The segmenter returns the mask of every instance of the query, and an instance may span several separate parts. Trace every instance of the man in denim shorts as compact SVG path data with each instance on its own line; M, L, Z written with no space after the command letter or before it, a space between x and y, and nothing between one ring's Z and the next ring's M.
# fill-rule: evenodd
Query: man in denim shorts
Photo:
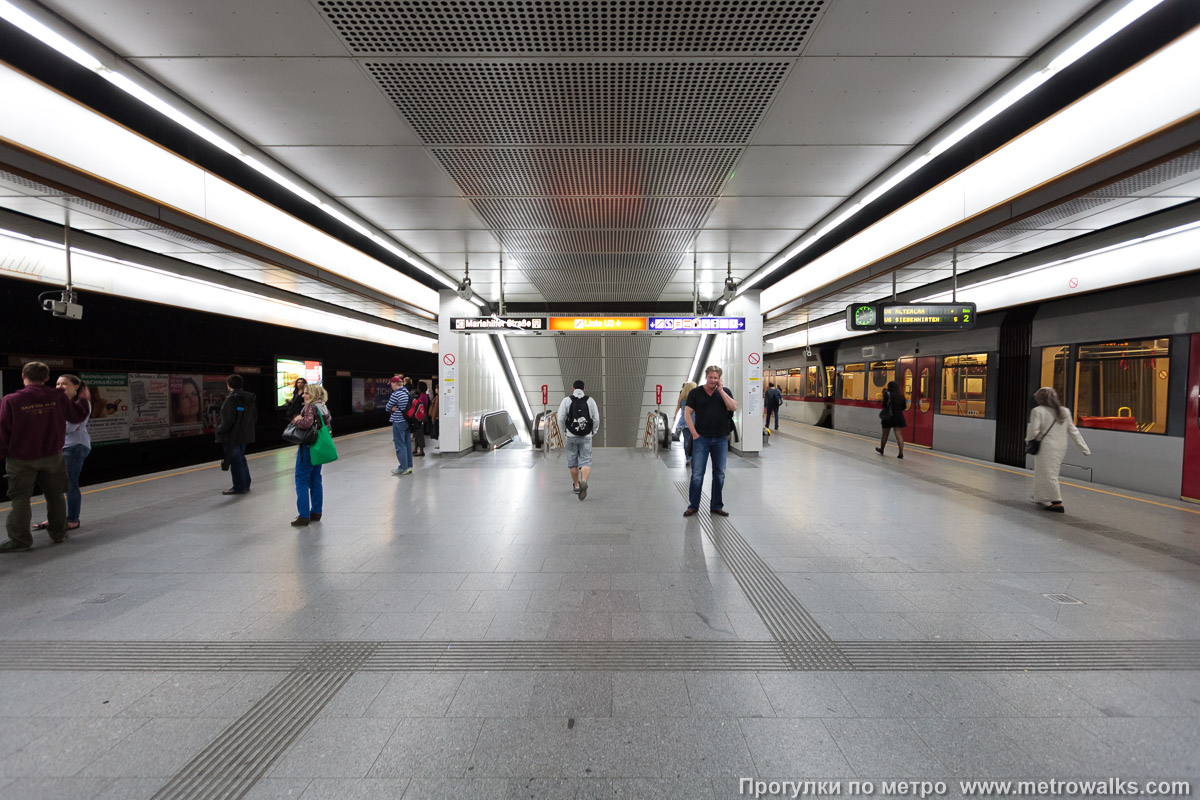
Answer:
M573 384L573 392L561 401L558 411L559 425L563 433L568 465L574 489L580 500L586 499L588 490L588 479L591 471L592 439L600 424L600 417L596 401L584 393L585 383L577 379Z

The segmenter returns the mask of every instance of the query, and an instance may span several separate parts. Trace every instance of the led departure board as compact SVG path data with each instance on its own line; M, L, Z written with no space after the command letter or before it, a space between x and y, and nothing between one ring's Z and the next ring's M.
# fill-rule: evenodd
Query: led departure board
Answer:
M846 322L848 330L855 331L885 330L890 331L929 331L974 329L976 320L976 306L972 303L945 304L941 303L868 303L850 304L846 309Z
M878 326L879 330L924 330L929 331L974 329L976 321L976 305L971 303L938 304L934 303L926 304L919 303L905 304L879 303Z

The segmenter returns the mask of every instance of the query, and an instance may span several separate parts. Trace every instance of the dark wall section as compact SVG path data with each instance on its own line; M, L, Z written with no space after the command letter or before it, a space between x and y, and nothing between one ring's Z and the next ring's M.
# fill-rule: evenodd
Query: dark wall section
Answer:
M246 389L257 394L259 423L252 452L285 446L279 437L285 422L274 401L275 361L277 357L322 360L336 435L387 425L384 412L351 413L351 377L336 377L338 371L350 372L353 377L385 377L398 372L421 377L437 374L437 355L212 314L83 292L84 317L79 321L57 319L41 309L37 294L56 287L0 277L0 328L3 332L1 364L5 394L21 388L20 366L10 363L14 357L29 356L71 358L71 367L52 367L51 384L59 374L91 371L231 374L236 366L261 368L261 374L244 374ZM220 454L210 434L137 443L94 446L81 475L81 485L215 460Z

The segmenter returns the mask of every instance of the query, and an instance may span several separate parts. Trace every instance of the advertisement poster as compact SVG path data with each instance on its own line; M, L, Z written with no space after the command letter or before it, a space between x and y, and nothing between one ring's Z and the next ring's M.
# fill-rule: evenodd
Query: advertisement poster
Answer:
M203 385L202 402L204 426L204 434L210 434L214 433L221 406L229 391L226 385L227 376L223 374L219 375L203 375Z
M199 375L171 375L169 379L170 395L170 437L179 437L203 434L204 425L202 403L202 391L203 377Z
M276 359L276 377L277 397L275 402L276 406L285 406L292 400L294 384L298 378L304 378L309 384L322 384L322 362L310 360Z
M88 430L93 446L129 442L131 409L128 375L124 373L81 372L80 377L89 386L93 411L88 424Z
M352 378L352 403L353 413L363 413L366 409L364 408L365 388L365 379L361 378Z
M130 442L140 442L168 438L169 434L169 410L170 406L169 385L169 376L162 374L136 374L128 374L129 403L130 409L129 417L128 438Z
M374 381L374 410L383 411L392 393L392 389L389 380L385 378L376 378Z

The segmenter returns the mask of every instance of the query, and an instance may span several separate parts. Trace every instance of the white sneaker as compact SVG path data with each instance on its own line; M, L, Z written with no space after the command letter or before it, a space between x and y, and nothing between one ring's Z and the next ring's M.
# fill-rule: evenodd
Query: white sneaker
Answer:
M398 473L400 475L406 475L411 474L413 473L413 469L410 467Z

